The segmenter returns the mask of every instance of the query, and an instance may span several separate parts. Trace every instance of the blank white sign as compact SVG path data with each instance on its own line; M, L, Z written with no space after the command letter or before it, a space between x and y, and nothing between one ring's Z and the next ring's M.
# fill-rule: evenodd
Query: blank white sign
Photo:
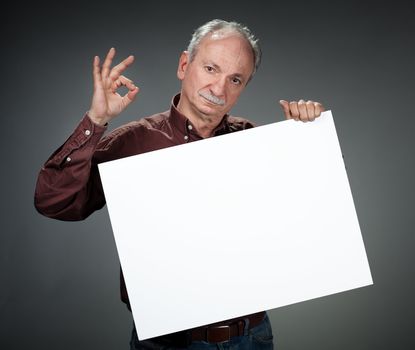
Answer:
M313 123L305 123L289 120L109 162L99 165L111 222L138 333L141 340L315 298L372 284L372 280L356 213L331 112L327 111Z

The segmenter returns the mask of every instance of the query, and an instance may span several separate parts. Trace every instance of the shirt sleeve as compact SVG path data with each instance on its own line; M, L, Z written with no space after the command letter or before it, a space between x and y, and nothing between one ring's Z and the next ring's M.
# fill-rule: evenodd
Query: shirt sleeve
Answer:
M37 181L34 201L37 211L46 216L57 219L70 221L83 220L93 212L103 207L105 203L105 199L98 171L97 165L92 161L94 153L101 138L106 130L106 127L102 127L92 122L86 114L75 130L65 143L53 153L40 170Z

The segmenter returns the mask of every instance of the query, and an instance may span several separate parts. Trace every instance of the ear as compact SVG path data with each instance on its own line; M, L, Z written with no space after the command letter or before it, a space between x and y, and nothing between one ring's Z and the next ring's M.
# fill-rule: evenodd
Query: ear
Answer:
M177 76L179 80L183 80L185 76L186 71L189 61L189 56L188 51L183 51L180 57L177 72Z

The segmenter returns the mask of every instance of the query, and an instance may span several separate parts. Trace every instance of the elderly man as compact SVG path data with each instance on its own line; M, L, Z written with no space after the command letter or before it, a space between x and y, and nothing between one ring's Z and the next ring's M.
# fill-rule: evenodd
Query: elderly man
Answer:
M213 20L198 28L193 35L187 50L181 54L176 75L181 81L181 92L173 97L170 110L127 124L104 136L108 123L125 109L137 96L139 89L133 82L122 74L135 58L131 55L111 69L116 49L110 49L101 67L99 57L95 57L93 63L94 92L90 109L70 137L47 161L39 174L35 195L35 206L40 213L49 217L62 220L82 220L106 204L96 164L103 162L250 128L254 126L250 121L228 114L237 101L241 93L255 73L260 63L261 53L258 42L249 29L237 23L220 20ZM269 320L265 311L234 319L140 342L134 327L132 334L131 349L273 349L273 338ZM286 118L312 122L324 109L320 103L309 101L288 102L281 99L280 103ZM126 287L121 273L121 297L130 309ZM129 91L122 97L116 90L124 85Z

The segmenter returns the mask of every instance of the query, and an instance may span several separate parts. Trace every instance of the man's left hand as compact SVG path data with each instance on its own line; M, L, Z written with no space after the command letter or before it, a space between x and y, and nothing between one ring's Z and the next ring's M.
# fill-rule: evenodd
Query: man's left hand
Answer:
M283 109L286 119L293 119L297 121L300 120L304 122L313 121L320 116L325 109L321 103L308 100L307 102L302 99L298 101L293 101L289 102L285 100L280 100L280 104Z

